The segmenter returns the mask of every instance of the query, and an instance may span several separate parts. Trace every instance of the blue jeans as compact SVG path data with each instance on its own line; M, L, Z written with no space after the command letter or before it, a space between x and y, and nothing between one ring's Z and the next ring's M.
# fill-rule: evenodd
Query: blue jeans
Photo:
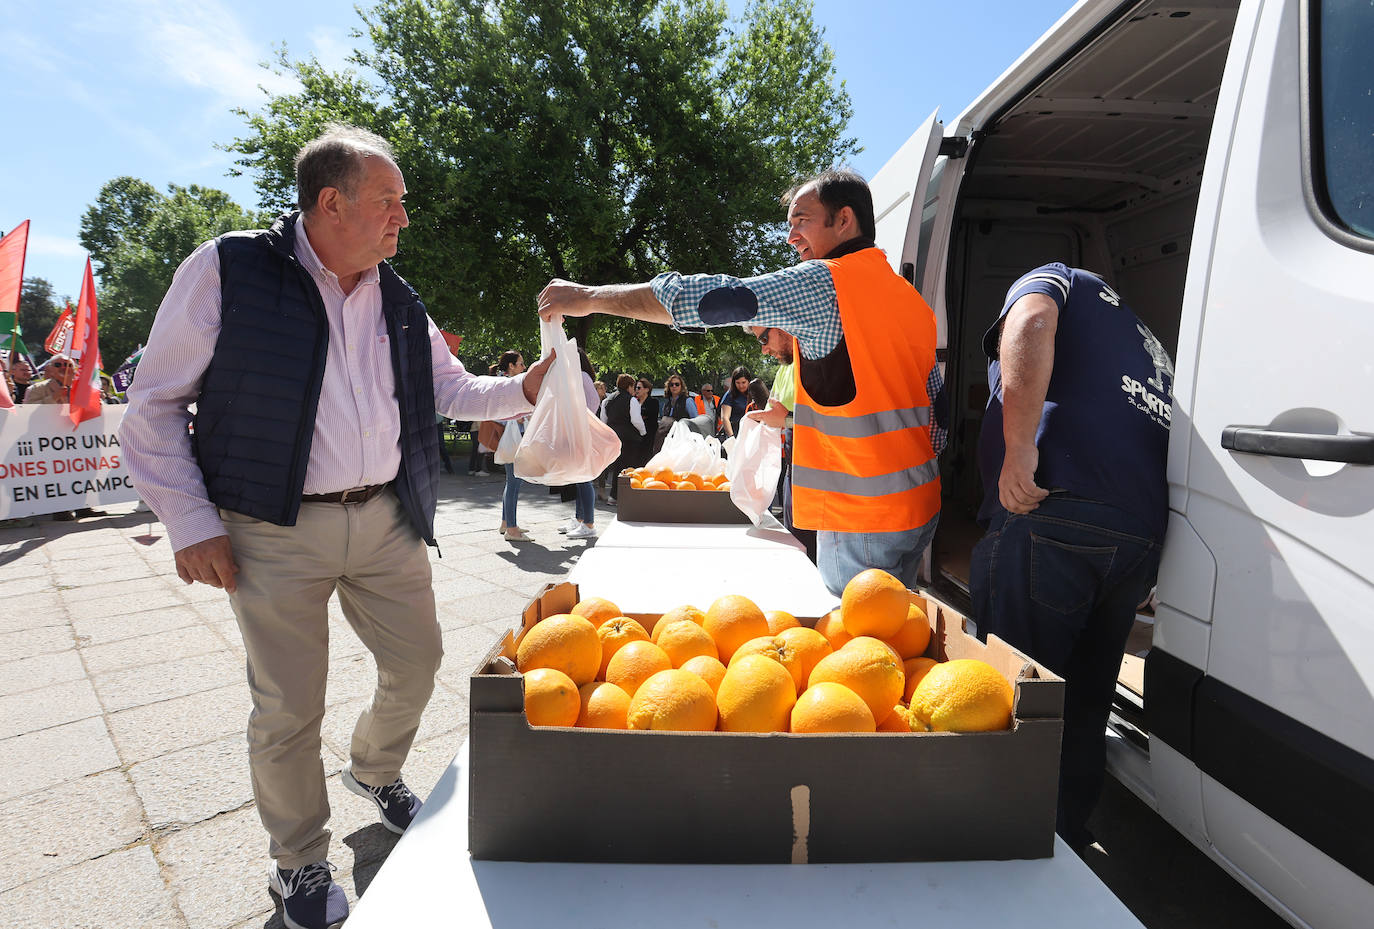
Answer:
M1076 851L1092 841L1086 824L1100 794L1105 770L1105 730L1125 643L1134 621L1135 607L1143 601L1156 577L1161 543L1140 519L1115 507L1056 491L1026 516L999 511L972 552L970 587L979 638L995 635L1066 679L1057 831Z
M575 485L576 498L575 503L575 515L577 519L588 525L593 525L595 518L595 491L593 482L583 482Z
M854 576L870 568L882 569L895 576L908 587L915 586L923 552L933 538L939 517L938 512L929 522L918 528L897 532L856 533L821 530L816 533L817 566L827 588L836 596L841 596L845 586Z
M524 482L514 475L514 464L509 462L505 466L505 482L502 511L502 521L509 527L517 526L516 517L518 498L520 490Z

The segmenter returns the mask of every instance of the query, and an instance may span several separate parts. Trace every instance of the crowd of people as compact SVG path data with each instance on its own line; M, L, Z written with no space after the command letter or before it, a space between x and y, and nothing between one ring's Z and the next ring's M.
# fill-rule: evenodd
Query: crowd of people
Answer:
M694 392L680 373L667 375L658 396L651 378L621 372L610 386L598 379L587 353L579 348L584 396L589 410L611 427L621 442L621 455L593 481L558 489L576 502L573 516L557 530L571 539L595 539L595 504L598 499L614 507L618 501L618 475L624 468L643 467L657 451L674 422L686 419L696 431L723 439L734 435L746 411L768 407L769 389L743 365L730 372L724 395L717 398L714 385L705 382ZM482 441L483 434L494 444L510 427L523 434L527 415L496 423L489 430L470 420L457 423L459 431L470 433L469 476L490 476L499 466L494 461L495 445ZM519 493L524 484L509 465L504 467L505 480L499 533L510 542L529 542L529 535L517 522ZM511 377L526 370L523 353L508 349L488 371L495 376ZM454 473L441 427L449 421L440 416L441 452L445 471Z

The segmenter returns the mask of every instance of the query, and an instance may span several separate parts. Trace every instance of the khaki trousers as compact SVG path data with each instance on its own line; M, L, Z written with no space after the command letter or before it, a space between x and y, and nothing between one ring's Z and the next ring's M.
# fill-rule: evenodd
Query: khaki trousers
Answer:
M247 730L253 791L261 820L270 837L270 854L281 868L292 869L326 858L331 834L325 827L330 814L321 755L321 732L329 657L327 602L336 589L345 617L377 662L378 680L373 699L356 724L351 743L352 770L361 782L383 786L398 777L433 689L442 654L427 551L393 492L387 490L363 504L302 503L296 527L279 526L221 509L238 568L236 593L229 595L247 652L247 672L253 705Z

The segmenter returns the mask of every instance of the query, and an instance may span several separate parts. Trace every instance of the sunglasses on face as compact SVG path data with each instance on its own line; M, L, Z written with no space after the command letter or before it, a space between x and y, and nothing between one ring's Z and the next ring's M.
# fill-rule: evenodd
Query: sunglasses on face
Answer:
M758 334L757 338L761 346L766 346L770 340L773 329L771 328L765 328L762 333Z
M71 367L69 363L65 362L52 362L47 365L48 368L58 370L67 369Z
M670 382L669 387L680 388L683 386L680 382Z

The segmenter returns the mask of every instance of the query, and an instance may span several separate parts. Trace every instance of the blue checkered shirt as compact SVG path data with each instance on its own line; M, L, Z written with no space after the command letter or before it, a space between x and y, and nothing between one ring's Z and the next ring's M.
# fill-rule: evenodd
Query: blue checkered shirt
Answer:
M818 359L828 355L839 343L842 333L836 290L828 267L820 261L807 261L777 271L742 279L726 275L682 275L672 271L658 275L650 283L656 297L673 318L673 326L680 331L695 331L712 326L743 325L780 328L795 336L805 357ZM743 307L739 313L717 313L704 320L699 311L700 302L710 293L739 289L750 290L757 301L757 311L751 306Z

